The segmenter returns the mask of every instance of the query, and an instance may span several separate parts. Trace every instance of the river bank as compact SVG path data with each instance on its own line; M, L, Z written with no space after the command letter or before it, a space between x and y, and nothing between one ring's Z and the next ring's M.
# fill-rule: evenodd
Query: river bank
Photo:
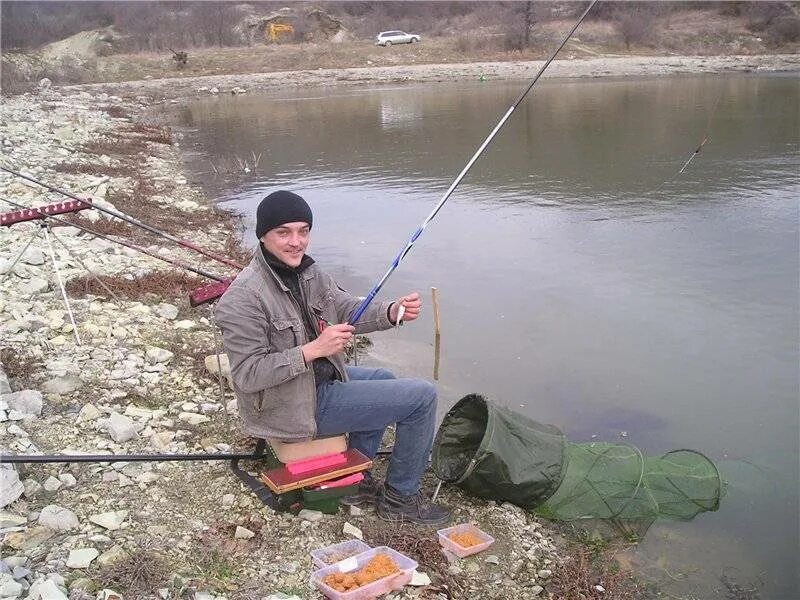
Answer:
M392 545L416 558L432 583L393 594L391 598L519 598L556 597L579 581L589 598L616 591L616 598L634 597L637 587L625 575L607 570L607 563L588 564L582 547L575 554L556 529L513 506L473 500L446 486L440 498L455 508L454 522L474 521L499 540L489 554L462 561L440 553L430 530L386 527L370 511L296 517L267 509L235 478L224 462L167 463L106 463L36 465L2 472L2 582L5 597L88 598L242 598L321 597L308 587L311 550L348 538L346 523L362 531L367 543ZM39 225L28 223L0 229L0 330L3 374L0 378L0 445L10 453L116 454L250 451L253 443L241 435L230 389L221 398L218 383L204 366L217 347L207 309L190 309L185 295L204 281L134 251L54 222L51 233L55 262L64 280L76 328L63 302L45 238L36 234ZM236 219L212 208L200 189L189 184L182 168L180 141L152 110L151 98L128 99L99 90L51 89L45 81L38 92L4 100L0 132L6 165L62 188L92 198L213 251L246 260L237 246ZM106 235L121 235L152 251L223 274L209 261L98 212L65 217ZM0 197L28 206L38 206L63 199L4 173L0 177Z
M221 75L154 78L125 82L64 86L65 91L84 90L96 93L112 93L125 97L148 95L164 99L176 99L222 93L264 92L290 88L439 82L483 79L518 80L531 79L541 67L544 61L514 61L510 62L484 62L408 65L286 71L233 75ZM769 55L695 56L612 56L555 60L545 73L544 78L649 77L729 73L768 72L800 72L800 56L792 54Z

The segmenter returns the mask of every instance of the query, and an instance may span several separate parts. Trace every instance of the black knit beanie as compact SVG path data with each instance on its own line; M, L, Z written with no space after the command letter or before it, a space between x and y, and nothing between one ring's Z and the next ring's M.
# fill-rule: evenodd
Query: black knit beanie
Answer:
M309 206L301 196L286 190L279 190L268 195L262 200L257 209L256 218L256 235L259 240L269 231L286 223L299 222L305 222L312 227L312 212Z

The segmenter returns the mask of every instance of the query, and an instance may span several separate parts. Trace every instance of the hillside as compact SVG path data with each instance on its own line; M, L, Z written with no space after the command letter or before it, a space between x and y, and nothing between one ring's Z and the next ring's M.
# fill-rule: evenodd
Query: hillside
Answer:
M544 58L573 20L575 8L583 4L559 2L529 3L524 2L438 3L410 3L324 3L325 11L299 2L279 11L260 4L236 5L226 2L226 14L192 13L193 3L184 3L180 16L185 24L172 32L169 18L145 36L129 16L118 16L112 26L78 33L33 49L3 51L3 92L21 91L45 77L57 84L134 81L149 78L244 74L360 67L534 60ZM800 4L783 2L663 3L606 3L601 3L564 50L564 58L639 56L707 56L793 54L800 49ZM421 43L384 48L373 45L375 32L401 26L422 35ZM269 37L269 24L291 24L293 31ZM172 49L188 53L186 65L174 60ZM378 4L359 14L354 5ZM399 4L407 10L395 14L389 9ZM215 19L219 28L214 36L208 33ZM192 27L197 34L186 39L185 32Z

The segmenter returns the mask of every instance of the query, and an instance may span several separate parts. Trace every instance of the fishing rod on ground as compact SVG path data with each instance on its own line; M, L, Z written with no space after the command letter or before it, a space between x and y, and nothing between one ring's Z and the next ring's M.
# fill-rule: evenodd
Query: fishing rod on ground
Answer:
M359 319L388 279L408 253L427 226L437 214L468 172L512 114L517 107L527 95L547 68L574 33L598 0L592 0L552 54L543 65L529 84L519 95L455 179L435 207L409 239L404 248L400 251L383 276L373 287L349 319L348 324L354 325Z
M183 247L190 249L216 261L240 270L244 267L236 262L205 249L191 242L176 237L162 230L158 229L122 212L92 203L92 208L120 219L132 225L159 236ZM87 201L67 191L55 187L19 172L0 165L0 170L25 180L29 181L46 189L81 202Z
M33 212L37 214L35 218L49 219L64 225L74 227L96 237L125 247L168 263L188 271L219 282L223 282L228 279L171 258L161 255L129 242L111 237L87 227L47 213L45 209L41 208L31 208L6 198L0 198L0 200L21 209L27 213Z

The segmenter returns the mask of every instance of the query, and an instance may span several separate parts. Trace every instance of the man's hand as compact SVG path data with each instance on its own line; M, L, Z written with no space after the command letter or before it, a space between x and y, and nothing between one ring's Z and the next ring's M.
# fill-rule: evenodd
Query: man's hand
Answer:
M412 321L418 318L420 313L422 304L420 295L416 292L412 292L407 295L397 299L391 306L389 313L390 321L396 324L400 305L405 306L405 311L403 315L403 321Z
M302 346L301 350L307 364L318 358L331 356L343 350L345 346L353 336L355 328L348 324L337 324L325 328L317 339Z

